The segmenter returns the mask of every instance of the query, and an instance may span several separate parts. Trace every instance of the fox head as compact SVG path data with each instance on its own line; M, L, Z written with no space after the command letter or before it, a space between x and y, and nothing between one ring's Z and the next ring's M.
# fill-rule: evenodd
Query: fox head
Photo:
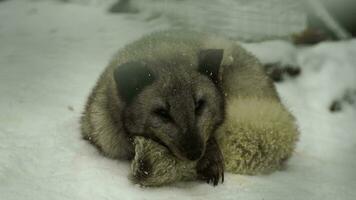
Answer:
M176 157L185 160L197 160L201 158L205 151L207 141L214 133L217 127L223 122L224 116L224 101L223 96L220 90L219 74L219 70L223 55L223 50L217 49L208 49L199 51L196 61L192 62L186 62L172 58L168 61L163 59L127 62L117 67L114 73L114 77L119 97L125 104L123 111L123 121L126 131L132 136L138 135L151 138L166 146Z

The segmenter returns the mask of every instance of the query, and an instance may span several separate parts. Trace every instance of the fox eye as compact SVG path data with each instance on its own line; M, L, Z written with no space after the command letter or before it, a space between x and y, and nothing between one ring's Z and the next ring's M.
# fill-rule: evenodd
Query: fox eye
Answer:
M202 112L205 106L206 102L204 99L201 99L197 101L195 105L195 113L198 115L200 115Z
M163 108L158 108L153 111L154 114L164 120L168 122L169 120L170 122L172 118L171 117L168 110L162 107Z

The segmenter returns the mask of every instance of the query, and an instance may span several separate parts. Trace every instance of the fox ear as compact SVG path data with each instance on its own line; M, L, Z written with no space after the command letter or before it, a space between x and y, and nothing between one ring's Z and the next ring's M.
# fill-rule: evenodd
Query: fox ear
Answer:
M199 67L198 71L203 74L208 76L214 83L218 83L220 81L218 80L219 74L220 64L221 64L223 56L223 49L205 49L200 51L198 57L199 55Z
M120 65L115 69L114 73L114 77L118 91L119 96L127 103L130 103L139 92L141 92L144 87L152 84L155 79L154 75L148 67L144 63L140 62L129 62Z

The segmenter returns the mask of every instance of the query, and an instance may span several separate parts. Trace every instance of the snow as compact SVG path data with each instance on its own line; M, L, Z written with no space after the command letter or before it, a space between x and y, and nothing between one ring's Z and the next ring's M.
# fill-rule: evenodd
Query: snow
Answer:
M285 0L267 0L263 1L259 0L203 0L185 1L173 0L169 1L165 0L130 0L133 7L145 12L147 17L153 20L167 20L176 27L189 27L195 30L201 30L226 35L233 38L242 38L245 40L261 41L267 38L286 37L296 32L302 32L306 27L307 23L306 15L301 1Z
M164 25L146 23L128 15L110 15L105 12L106 5L101 3L64 3L57 1L30 1L13 0L0 2L0 178L0 200L34 199L38 200L61 199L238 199L353 199L356 194L356 158L356 112L355 105L345 105L341 112L331 113L328 109L331 102L342 95L345 90L356 86L356 40L340 42L328 42L312 47L295 47L283 41L272 41L255 44L245 44L246 48L253 52L264 62L280 61L302 66L302 73L299 77L276 84L284 103L295 114L301 131L301 137L295 154L285 170L262 176L247 176L226 174L225 183L216 187L196 182L180 183L160 188L142 188L131 183L127 178L130 163L104 158L89 144L80 138L78 121L87 96L100 73L116 50L146 33L164 27Z

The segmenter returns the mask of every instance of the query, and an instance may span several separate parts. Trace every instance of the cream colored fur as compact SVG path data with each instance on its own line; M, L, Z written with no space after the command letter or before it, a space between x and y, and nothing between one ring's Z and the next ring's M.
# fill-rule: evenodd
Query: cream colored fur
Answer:
M285 109L281 103L268 99L263 99L251 97L245 98L240 97L227 102L227 116L225 121L218 131L218 142L224 156L226 170L233 173L244 174L252 174L267 173L280 168L285 161L292 155L298 136L298 131L295 124L292 115Z

